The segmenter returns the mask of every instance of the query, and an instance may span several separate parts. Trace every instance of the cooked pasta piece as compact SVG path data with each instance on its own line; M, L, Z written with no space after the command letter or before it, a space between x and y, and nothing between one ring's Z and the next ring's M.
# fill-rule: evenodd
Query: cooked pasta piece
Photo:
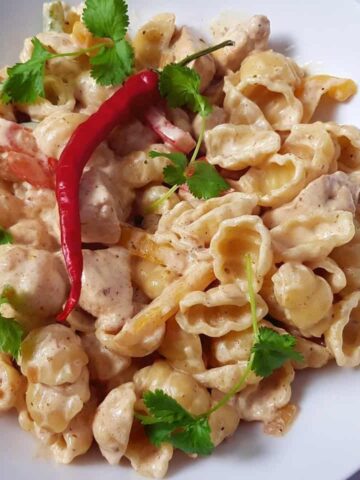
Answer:
M110 392L99 406L96 412L93 423L93 429L94 437L99 447L101 452L108 462L113 465L118 464L125 452L128 445L130 433L134 416L134 406L136 399L133 383L129 382L122 385L116 388Z
M0 353L0 414L18 406L19 398L24 392L26 383L24 378L13 365L10 359L6 354Z
M96 397L92 396L90 400L85 404L83 408L73 419L68 426L62 433L58 435L56 440L51 444L49 448L54 459L58 463L65 464L69 464L77 457L85 454L90 448L93 442L92 423L94 417L97 404Z
M26 403L29 414L38 426L54 433L61 433L68 427L71 421L82 409L85 403L90 399L89 380L89 375L87 367L84 367L80 376L74 383L52 387L39 383L29 383L26 392Z
M240 74L238 71L237 73L228 75L225 79L224 84L224 88L225 96L223 104L224 109L228 116L229 123L239 125L250 125L259 130L271 130L272 127L257 104L245 96L242 92L240 87L241 85L239 78Z
M120 245L128 250L133 255L159 265L165 266L169 269L179 274L183 273L186 269L188 265L188 258L184 251L182 251L175 247L168 241L157 241L157 238L141 229L136 228L129 225L123 225L121 231ZM170 211L173 212L177 207Z
M335 248L331 254L331 258L334 260L344 273L346 278L346 287L341 291L341 295L343 296L356 291L360 289L360 224L356 219L355 224L355 234L351 241L337 248Z
M115 335L103 335L97 333L99 340L110 349L123 355L128 356L140 357L148 355L157 349L161 343L165 330L164 326L167 320L174 316L178 310L180 301L189 292L199 289L204 289L214 280L214 276L212 266L205 262L203 263L196 263L186 271L184 275L164 289L161 295L154 300L141 311L125 324L121 331Z
M334 294L338 293L343 290L346 286L347 282L346 276L343 270L339 267L335 261L328 257L316 261L310 262L306 265L310 268L318 275L324 278L331 288Z
M157 15L139 29L133 40L133 45L135 52L135 57L138 68L157 68L160 66L161 58L169 47L176 28L175 21L175 14L163 13L158 15Z
M161 144L154 144L146 151L136 151L124 156L121 160L121 165L120 176L122 181L134 188L141 188L153 182L160 183L163 181L163 169L169 164L169 160L164 157L159 157L153 158L149 157L148 152L153 150L154 151L162 153L169 153L170 149L166 146Z
M169 443L164 443L159 447L155 447L149 440L143 428L139 422L134 422L125 456L131 463L132 468L141 475L152 478L160 479L165 477L168 469L169 463L173 455L173 448Z
M230 284L219 286L203 292L196 291L190 293L181 300L180 305L180 311L176 316L176 320L183 330L193 334L202 334L212 337L220 337L232 331L240 331L245 330L251 326L252 318L250 306L247 295L235 284ZM268 310L266 304L259 295L256 295L257 313L258 322L267 314Z
M200 385L192 376L175 370L164 361L156 361L153 364L138 371L134 376L135 392L141 397L145 391L154 391L158 389L162 389L166 393L175 399L181 405L193 415L198 415L208 410L210 406L210 396L207 390Z
M240 81L239 89L247 98L258 105L267 120L275 130L289 130L295 125L301 122L303 115L303 107L300 101L296 97L294 93L297 86L300 85L303 74L302 70L298 67L294 61L278 53L269 50L264 52L255 52L248 56L242 63L239 72L238 80Z
M305 215L315 211L326 212L347 211L354 214L359 196L359 187L347 175L342 172L337 172L330 175L324 175L313 181L291 202L269 211L264 214L263 218L265 225L269 228L273 228L299 215Z
M300 370L308 368L322 368L329 362L332 357L328 349L320 344L314 342L300 337L296 335L296 351L300 353L303 357L302 361L297 362L293 362L294 370Z
M249 195L238 192L234 192L221 197L209 199L192 208L184 208L184 212L178 211L171 224L170 229L180 238L197 246L204 247L208 247L215 234L224 220L235 218L253 213L256 206L257 200L256 195ZM169 223L164 215L160 221L157 233L161 234L166 233L166 229L169 228ZM170 216L174 210L168 213Z
M237 182L233 181L230 182L231 186L236 189L251 194L256 194L259 198L259 205L274 208L293 199L299 193L306 183L306 170L301 160L294 155L290 154L281 155L277 154L271 157L259 166L250 168Z
M260 218L256 216L244 215L240 217L223 221L218 230L211 241L210 248L213 258L215 275L222 283L238 283L245 291L247 287L247 282L245 266L245 258L247 254L251 255L254 271L254 286L256 293L260 290L263 282L263 278L271 267L272 263L272 251L270 234Z
M273 276L272 279L274 286L274 294L278 303L283 310L286 318L286 323L297 328L303 336L321 336L328 327L331 322L331 317L330 313L333 301L333 294L330 286L323 278L317 275L309 268L299 263L290 262L282 265Z
M52 251L57 250L59 246L56 238L50 234L44 222L40 219L22 219L8 229L13 238L13 243L34 248L34 249Z
M230 391L243 375L247 366L247 361L241 361L234 364L222 366L210 369L200 373L195 374L194 378L204 387L212 389L216 389L223 393ZM246 382L241 389L245 389L247 385L253 385L259 383L261 379L255 373L251 372Z
M356 83L349 79L333 77L328 75L315 75L313 76L306 76L303 80L302 84L298 87L297 95L303 104L304 110L302 121L304 123L310 122L323 96L326 95L332 99L339 102L343 102L347 100L357 92L357 88Z
M156 299L171 282L179 278L179 276L164 266L153 263L143 259L134 257L131 262L131 274L133 282L145 293L148 298L152 299Z
M340 151L338 159L338 169L348 173L357 172L360 170L360 129L351 125L339 125L333 122L329 122L325 124L328 133L329 132L336 143Z
M279 135L272 131L261 130L257 131L252 127L245 125L222 124L206 132L205 137L205 141L207 152L207 159L210 164L217 165L229 170L241 170L250 166L256 166L261 164L272 154L276 153L280 148L281 143Z
M23 214L24 205L22 201L15 196L13 194L8 188L5 184L0 183L0 225L4 228L8 228L18 222Z
M25 375L30 383L41 383L50 386L57 386L69 383L73 383L77 381L88 362L88 357L82 347L80 338L69 328L60 324L52 324L45 327L33 330L26 337L22 344L20 365L23 375Z
M143 215L148 215L150 210L157 215L163 215L167 212L171 210L180 200L177 194L173 194L170 198L168 198L159 205L154 208L153 205L157 200L164 196L168 193L170 189L162 185L151 185L143 190L136 200L139 209L139 213Z
M227 438L233 435L238 427L240 422L240 413L238 409L234 398L221 408L210 415L209 419L209 423L211 430L211 438L214 446L217 446ZM223 394L214 388L211 392L212 405L213 405L220 401L223 396Z
M160 354L164 357L171 366L177 370L191 374L200 372L205 370L204 360L202 354L202 348L200 336L196 334L190 333L181 328L174 318L167 322L165 335L158 350Z
M241 418L247 421L259 421L263 422L265 426L276 417L277 411L285 406L289 403L291 396L291 384L294 379L294 368L288 363L274 372L271 376L264 379L254 385L250 385L239 393L237 397L239 411Z
M236 43L231 47L227 47L213 53L216 60L218 72L224 74L229 70L234 71L239 69L244 58L253 50L266 50L267 48L270 32L270 21L266 16L260 15L254 15L245 23L236 23L233 25L227 23L220 19L213 23L212 28L212 32L214 39L214 43L219 43L230 38Z
M360 365L360 331L359 327L360 323L360 292L354 292L347 296L341 301L335 304L332 311L332 320L330 328L325 333L325 340L327 348L332 352L338 365L344 367L355 367Z
M87 333L80 338L84 349L89 359L89 365L90 379L96 381L105 382L109 380L127 369L131 363L131 358L120 356L115 353L110 351L104 346L100 342L97 338L94 333Z
M249 358L253 344L253 329L251 328L238 332L232 331L221 337L211 339L211 354L210 363L212 367L216 367L221 366L235 364L239 362L245 361Z
M303 215L300 215L285 222L271 230L272 243L276 261L296 261L300 262L311 261L328 256L334 248L346 244L351 241L355 233L355 229L353 220L353 216L350 212L341 211L337 212L326 212Z
M34 130L34 136L40 149L47 155L54 158L59 159L63 149L76 128L88 118L86 114L58 111L56 111L48 116L35 126L37 127Z
M115 88L106 86L99 85L91 75L90 70L82 71L74 80L74 96L78 104L78 112L90 115L97 111L101 104L105 101L115 92Z

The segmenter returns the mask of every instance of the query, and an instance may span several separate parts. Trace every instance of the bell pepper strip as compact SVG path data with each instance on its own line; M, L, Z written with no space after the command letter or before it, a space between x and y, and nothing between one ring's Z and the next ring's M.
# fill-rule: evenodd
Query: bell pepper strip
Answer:
M162 139L164 143L178 151L187 154L194 150L196 143L192 136L187 132L172 124L166 117L164 110L152 106L145 114L145 118L148 124L157 135Z
M54 188L55 184L55 169L57 164L56 160L48 157L40 150L38 146L31 130L13 122L0 118L0 177L4 180L13 182L26 181L37 188Z
M104 141L117 124L126 122L135 115L139 116L152 105L157 103L160 99L158 88L158 73L147 70L130 77L118 91L100 106L98 110L76 129L66 146L59 160L56 172L56 193L59 211L62 249L71 285L71 289L66 304L57 317L58 321L65 321L79 301L81 290L81 280L83 268L79 196L79 189L82 173L90 157L100 143Z

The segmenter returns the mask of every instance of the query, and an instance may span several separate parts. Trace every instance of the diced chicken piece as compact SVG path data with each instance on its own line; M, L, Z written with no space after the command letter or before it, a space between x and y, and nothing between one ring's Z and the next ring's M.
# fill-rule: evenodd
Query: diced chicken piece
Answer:
M206 48L208 47L205 42L197 37L191 30L184 26L180 31L179 35L167 52L164 53L161 62L162 67L170 63L175 63L181 61L186 57ZM216 68L214 58L210 55L206 55L189 64L190 67L197 71L201 78L201 92L203 92L210 84L215 75Z
M149 146L155 143L158 137L150 128L142 124L138 119L128 124L117 127L111 134L109 138L109 142L110 148L114 150L117 155L124 156L136 151L143 151L147 150Z
M79 305L86 311L97 318L103 329L107 331L118 331L121 327L126 319L132 316L133 310L133 306L132 302L133 292L130 274L130 260L129 253L123 247L114 247L106 250L91 251L87 250L83 250L84 264L82 290Z
M3 185L0 181L0 226L3 228L7 228L16 223L23 214L23 202L11 193L4 182Z
M270 31L270 23L268 17L261 15L255 15L249 19L247 23L239 23L233 26L230 26L221 21L216 22L212 27L212 31L214 39L214 43L219 43L226 40L233 40L236 45L219 50L213 54L215 58L219 74L225 74L230 71L234 72L238 70L244 58L253 50L267 50Z
M346 211L355 213L360 191L360 184L352 181L348 175L342 172L337 172L330 175L324 175L310 183L292 202L265 213L263 218L264 222L268 228L273 228L292 218L319 210L330 212L339 211Z
M57 314L66 298L67 288L67 275L64 267L61 261L55 254L42 250L37 250L28 247L11 245L2 245L0 248L0 292L7 285L13 287L16 291L19 300L15 308L28 317L47 318Z
M120 220L122 211L111 183L107 176L102 172L97 170L96 168L92 168L84 173L81 180L80 193L80 212L82 231L82 241L85 243L95 243L114 244L118 242L120 237Z
M54 251L58 249L58 243L55 238L51 236L45 223L40 219L22 219L10 228L9 231L13 238L13 243L23 245L42 250Z

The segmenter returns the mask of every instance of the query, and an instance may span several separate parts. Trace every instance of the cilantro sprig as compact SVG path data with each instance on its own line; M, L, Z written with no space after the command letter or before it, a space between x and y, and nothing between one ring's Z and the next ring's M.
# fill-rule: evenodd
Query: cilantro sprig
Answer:
M211 113L212 108L208 101L200 92L200 86L201 80L199 74L194 70L182 64L171 64L166 66L160 74L159 87L161 95L167 100L169 106L173 108L182 107L187 107L195 113L199 113L202 118L202 124L200 134L194 151L190 160L182 153L177 152L166 154L153 151L149 153L150 158L165 157L171 160L172 164L164 168L163 173L165 182L172 187L168 192L154 202L150 207L149 212L153 212L182 185L187 185L190 191L198 199L209 199L217 196L230 188L229 184L218 172L215 167L204 161L197 160L198 155L204 138L206 127L206 117Z
M132 47L125 38L129 24L128 9L126 2L122 0L86 0L83 16L83 21L90 32L97 38L110 38L112 42L102 42L87 48L72 52L57 54L51 53L35 36L32 40L34 48L30 59L26 62L17 64L7 70L8 77L0 88L0 98L5 103L15 102L30 104L45 96L44 79L46 67L46 62L52 59L62 57L77 57L97 50L97 54L90 59L92 77L101 85L117 85L122 83L132 72L134 64L134 55Z
M0 352L5 353L17 360L20 354L21 348L21 343L25 333L23 328L14 318L7 318L0 314ZM7 304L12 304L12 299L17 296L15 291L11 286L6 286L0 296L0 305Z
M246 261L246 269L248 284L248 292L254 336L250 357L243 375L228 393L208 411L201 415L193 415L188 412L174 399L161 390L144 392L143 401L150 414L146 415L137 414L136 416L144 426L149 439L157 447L164 443L169 443L188 454L209 455L215 450L211 438L211 431L209 423L210 415L221 408L246 385L247 380L252 372L261 377L267 377L289 360L303 361L302 355L295 350L296 340L293 336L287 334L282 335L267 327L258 327L255 293L253 287L253 273L251 256L247 254Z

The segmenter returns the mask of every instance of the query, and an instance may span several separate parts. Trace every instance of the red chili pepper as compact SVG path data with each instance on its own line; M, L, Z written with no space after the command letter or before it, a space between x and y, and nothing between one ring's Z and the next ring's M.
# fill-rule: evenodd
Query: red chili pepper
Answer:
M56 194L59 209L62 249L71 284L71 290L63 311L56 317L60 321L65 321L68 316L78 303L81 291L81 280L83 267L79 197L79 187L83 170L92 154L99 144L103 142L117 124L126 122L136 114L140 115L145 112L147 108L159 101L158 84L158 74L152 71L144 71L129 78L124 84L114 95L101 105L98 111L91 116L76 129L65 148L60 158L56 172Z

